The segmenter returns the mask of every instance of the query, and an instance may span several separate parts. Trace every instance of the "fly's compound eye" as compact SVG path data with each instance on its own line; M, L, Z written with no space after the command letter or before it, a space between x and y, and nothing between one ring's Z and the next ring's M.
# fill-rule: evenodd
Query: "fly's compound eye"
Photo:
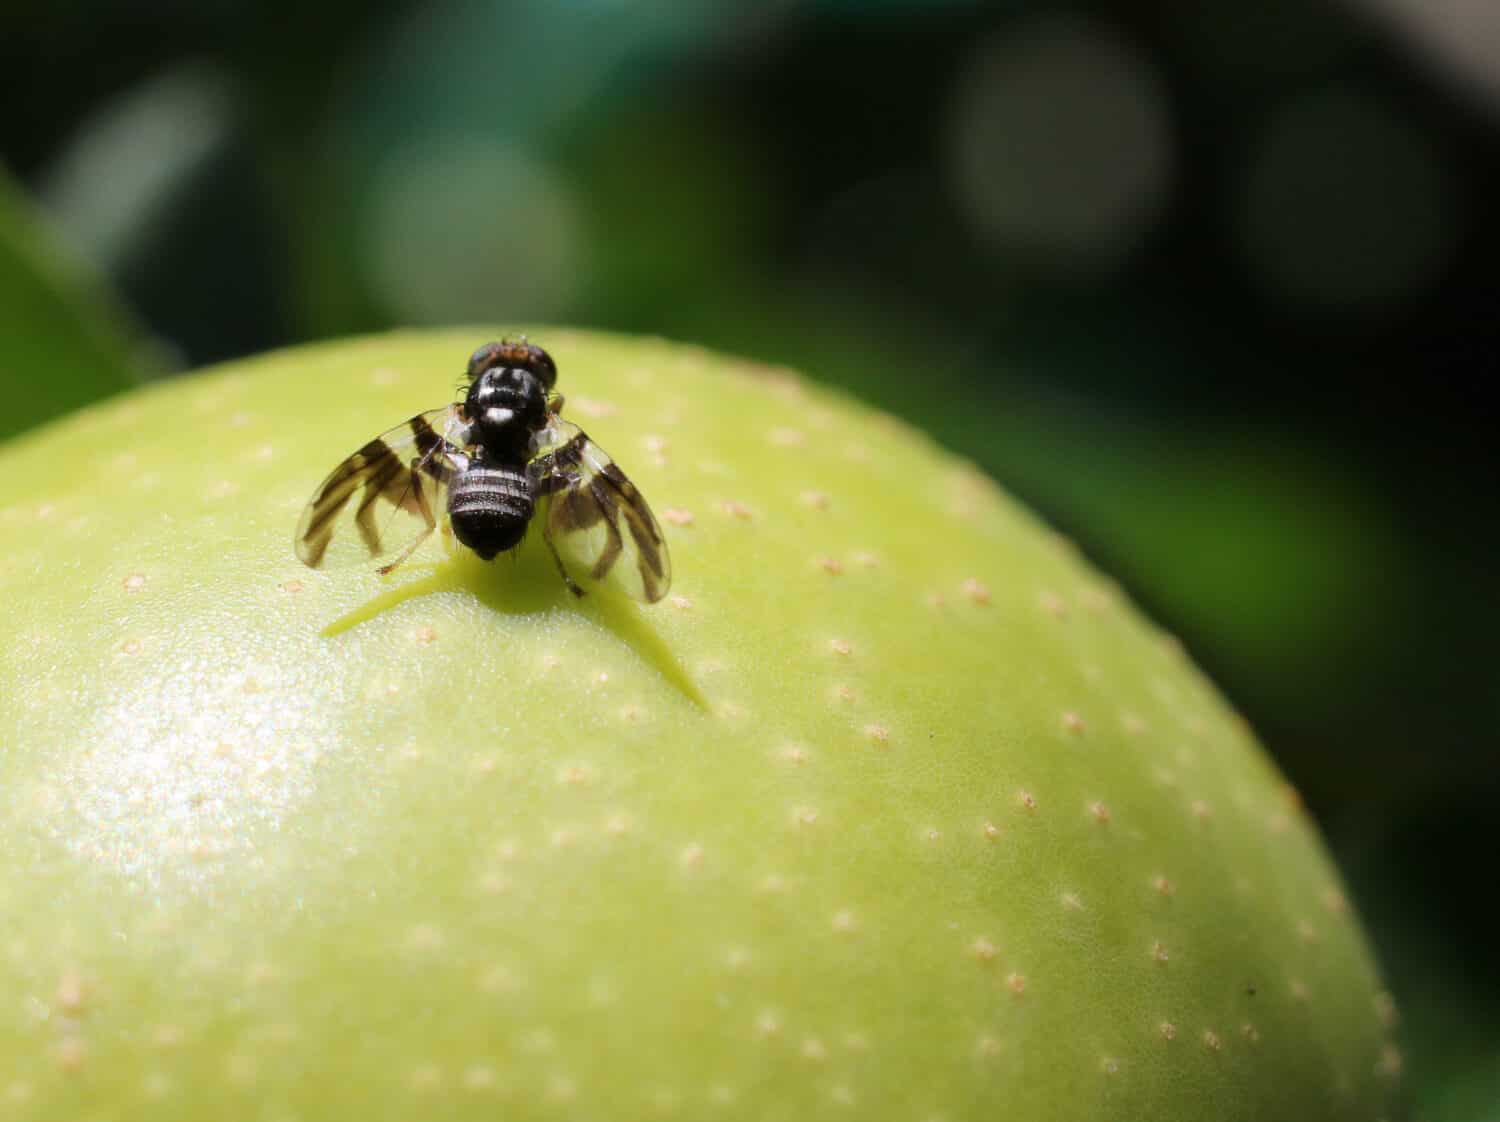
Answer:
M497 342L491 342L483 345L474 352L468 363L468 375L471 380L477 378L487 370L505 361L504 354L505 346Z
M548 353L540 347L528 344L526 348L528 353L526 365L531 371L542 383L547 390L551 390L555 385L557 377L556 367L554 361Z

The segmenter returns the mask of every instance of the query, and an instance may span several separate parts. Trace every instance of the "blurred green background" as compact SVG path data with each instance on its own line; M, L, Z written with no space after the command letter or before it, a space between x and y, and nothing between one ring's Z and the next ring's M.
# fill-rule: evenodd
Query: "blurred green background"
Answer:
M0 436L137 381L282 344L403 324L550 321L667 335L802 367L906 417L980 463L1073 538L1185 643L1251 719L1323 824L1367 917L1405 1020L1408 1072L1422 1119L1500 1118L1500 1011L1494 830L1500 788L1495 420L1488 393L1500 352L1500 6L1461 0L1157 0L1153 3L777 0L755 4L677 0L327 0L323 2L19 0L0 40Z

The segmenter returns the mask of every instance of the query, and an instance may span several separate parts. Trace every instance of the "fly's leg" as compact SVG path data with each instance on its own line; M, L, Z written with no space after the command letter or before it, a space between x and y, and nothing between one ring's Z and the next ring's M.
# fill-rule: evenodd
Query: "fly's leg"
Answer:
M566 585L575 596L580 598L585 595L584 590L576 584L567 570L552 540L550 534L545 528L542 536L561 576Z

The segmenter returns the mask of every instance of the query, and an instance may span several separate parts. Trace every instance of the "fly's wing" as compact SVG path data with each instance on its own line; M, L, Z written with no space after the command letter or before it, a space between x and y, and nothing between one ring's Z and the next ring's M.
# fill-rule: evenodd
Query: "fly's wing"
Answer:
M467 455L452 439L464 426L460 406L454 405L418 415L370 442L339 464L314 493L301 516L293 543L298 558L312 568L331 568L380 563L402 555L435 529L447 511L447 488L453 474L467 464Z
M662 531L644 497L618 467L580 428L554 414L538 439L538 452L528 467L536 487L544 534L571 577L577 580L607 584L644 603L655 603L667 593L671 578L668 551Z

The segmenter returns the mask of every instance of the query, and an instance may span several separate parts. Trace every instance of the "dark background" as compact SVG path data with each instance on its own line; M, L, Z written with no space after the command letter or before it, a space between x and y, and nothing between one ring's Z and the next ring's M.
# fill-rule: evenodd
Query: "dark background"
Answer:
M979 462L1068 533L1185 642L1257 727L1326 829L1369 924L1405 1019L1408 1070L1422 1119L1479 1119L1500 1113L1500 971L1496 965L1500 586L1490 383L1500 368L1500 10L1482 0L1161 0L1155 3L606 0L254 3L244 0L21 0L0 40L0 159L20 183L0 212L26 227L21 254L74 261L60 282L90 308L59 358L37 340L56 309L35 293L7 296L5 244L0 236L4 433L132 379L302 340L405 323L549 321L663 334L800 366L904 415ZM23 193L43 208L52 234L26 219ZM133 324L138 345L125 354L111 341Z

